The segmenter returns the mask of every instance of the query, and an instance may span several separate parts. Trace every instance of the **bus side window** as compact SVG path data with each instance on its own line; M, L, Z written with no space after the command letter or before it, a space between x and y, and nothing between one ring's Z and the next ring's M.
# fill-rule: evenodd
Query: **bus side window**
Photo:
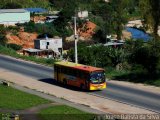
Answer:
M83 71L82 73L82 77L84 80L85 76L85 73Z
M83 79L84 77L84 72L83 71L79 71L79 77Z
M65 67L61 67L61 72L64 73L65 73Z
M57 71L57 66L54 66L54 71Z
M76 71L72 68L70 68L70 75L75 76L76 76Z
M72 73L74 77L75 76L76 78L77 74L77 73L75 69L72 69Z
M68 74L68 68L67 67L63 67L63 72L64 74Z
M89 73L85 73L85 79L88 80L89 80L90 76L89 77Z
M58 74L59 73L61 73L61 67L57 67Z
M66 68L65 72L67 75L71 75L70 74L69 68Z
M79 71L78 71L74 69L73 70L74 73L73 73L75 77L78 77Z
M73 71L70 67L69 70L69 75L73 75Z
M80 78L81 78L81 71L79 70L77 70L77 77Z

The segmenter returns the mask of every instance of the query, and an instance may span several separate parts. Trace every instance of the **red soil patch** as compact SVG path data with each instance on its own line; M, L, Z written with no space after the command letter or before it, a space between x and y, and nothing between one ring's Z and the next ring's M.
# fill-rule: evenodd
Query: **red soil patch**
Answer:
M78 32L80 36L85 38L88 39L89 39L93 36L95 28L96 28L96 24L95 24L92 22L88 21L82 26L83 27L79 29Z
M35 33L20 32L19 32L17 36L16 35L8 34L6 36L8 40L8 43L12 43L20 45L24 48L34 48L34 41L37 37L38 35Z

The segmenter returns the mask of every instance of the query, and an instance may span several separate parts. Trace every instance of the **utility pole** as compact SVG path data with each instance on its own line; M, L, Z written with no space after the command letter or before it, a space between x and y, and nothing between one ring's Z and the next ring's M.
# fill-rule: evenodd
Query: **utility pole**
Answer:
M75 46L75 62L77 65L78 61L77 48L77 44L78 38L76 24L76 17L72 17L74 18L74 32Z

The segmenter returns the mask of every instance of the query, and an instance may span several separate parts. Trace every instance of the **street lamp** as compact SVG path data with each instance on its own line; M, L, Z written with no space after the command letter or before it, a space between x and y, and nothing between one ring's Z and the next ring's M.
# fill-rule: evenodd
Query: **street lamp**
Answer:
M78 61L77 49L77 45L78 37L77 32L76 28L77 30L76 25L76 17L72 17L74 18L74 32L75 46L75 62L77 65Z

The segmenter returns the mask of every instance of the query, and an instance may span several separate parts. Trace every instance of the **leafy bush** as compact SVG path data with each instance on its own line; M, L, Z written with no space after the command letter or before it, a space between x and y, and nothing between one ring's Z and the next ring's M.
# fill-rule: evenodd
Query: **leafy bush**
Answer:
M0 45L5 45L7 41L5 35L0 34Z
M9 26L5 28L6 30L12 32L12 34L17 35L19 31L20 27L19 29L19 26Z
M125 56L124 49L120 48L121 49L117 48L107 47L101 45L97 45L93 46L95 45L88 47L86 47L85 44L81 44L79 45L78 46L78 59L79 63L89 65L100 67L114 66L114 67L119 64L125 62ZM71 49L68 53L69 56L72 61L74 61L74 49Z
M134 44L137 45L133 47L129 46L133 49L129 52L131 52L129 59L129 60L132 65L137 65L135 64L143 66L143 68L147 70L148 74L154 74L158 73L159 70L158 67L160 60L160 43L155 41L155 43L152 42L148 43L141 43L137 41L138 44ZM136 43L135 41L134 43Z
M48 23L42 24L38 23L36 24L33 22L28 22L30 23L18 24L18 26L24 26L25 31L28 32L32 32L30 33L35 32L37 32L40 36L44 34L47 34L51 36L60 36L61 35L57 30L52 23Z
M22 48L22 46L20 45L15 44L11 43L6 45L8 46L7 47L11 48L16 51L23 49Z
M13 2L9 2L5 4L2 8L3 9L13 9L22 8L22 7L19 3Z
M16 53L16 51L11 48L6 48L8 47L2 46L0 44L0 54L10 55L11 56L17 58L19 58L30 61L34 61L34 62L48 65L53 65L53 64L56 60L53 59L39 58L32 56L23 56Z
M0 45L0 54L12 55L12 56L16 57L17 55L16 51L13 50L13 49L5 47L5 46Z

